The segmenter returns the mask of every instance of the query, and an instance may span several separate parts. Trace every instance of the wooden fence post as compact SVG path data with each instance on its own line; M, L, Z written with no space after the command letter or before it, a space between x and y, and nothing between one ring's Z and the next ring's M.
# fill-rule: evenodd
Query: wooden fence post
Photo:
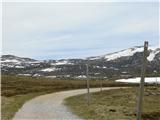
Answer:
M100 82L100 92L102 93L103 81L103 79L101 79Z
M89 106L90 102L90 87L89 83L88 70L88 64L86 64L86 71L87 83L87 103Z
M148 46L148 42L145 41L144 46L143 61L141 73L141 78L139 90L138 102L137 109L137 120L141 120L142 109L143 101L144 87L145 76L147 75L145 75L147 63Z

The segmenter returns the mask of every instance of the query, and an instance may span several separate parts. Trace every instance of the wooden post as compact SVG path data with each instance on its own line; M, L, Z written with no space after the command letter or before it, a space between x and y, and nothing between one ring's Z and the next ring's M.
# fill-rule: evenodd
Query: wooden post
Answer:
M148 49L148 42L145 41L144 46L143 61L141 73L141 78L139 90L138 102L137 109L137 120L141 120L142 108L143 99L144 89L144 85L145 75L147 63L147 59Z
M90 89L89 83L88 70L88 64L86 64L86 71L87 83L87 103L89 106L90 102L90 92L89 87Z
M102 92L103 82L102 78L100 81L100 92Z
M157 71L155 69L154 71L156 79L156 82L155 82L158 87L157 75Z

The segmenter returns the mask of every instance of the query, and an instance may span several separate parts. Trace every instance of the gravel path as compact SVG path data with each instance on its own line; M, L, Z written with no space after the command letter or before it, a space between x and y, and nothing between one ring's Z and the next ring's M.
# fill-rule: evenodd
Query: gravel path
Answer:
M86 89L79 89L77 90L73 90L58 92L50 94L40 96L26 102L22 107L15 115L13 119L14 120L82 120L77 116L71 113L69 109L63 104L64 99L68 97L77 95L82 94L87 92ZM101 90L98 88L93 88L89 90L92 92L96 92ZM116 89L118 89L118 87L106 87L108 88L103 88L103 90Z

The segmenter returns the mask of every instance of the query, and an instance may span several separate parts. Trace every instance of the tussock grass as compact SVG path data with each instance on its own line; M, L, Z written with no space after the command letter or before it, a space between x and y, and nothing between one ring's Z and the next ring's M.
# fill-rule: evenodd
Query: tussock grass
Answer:
M136 110L138 90L137 87L133 87L133 88L104 91L101 94L100 92L94 93L91 94L91 101L90 106L87 105L86 98L86 94L82 95L75 96L73 97L67 98L65 104L76 114L86 119L99 120L135 120L136 118ZM159 87L147 86L145 89L144 101L143 108L143 112L142 116L143 120L159 120L160 118L160 85Z

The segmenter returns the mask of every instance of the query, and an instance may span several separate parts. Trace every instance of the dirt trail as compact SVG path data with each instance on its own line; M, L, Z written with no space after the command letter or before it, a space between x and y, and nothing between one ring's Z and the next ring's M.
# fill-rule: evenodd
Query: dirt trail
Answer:
M83 120L77 116L73 114L70 111L63 103L64 99L68 97L77 95L86 93L88 91L85 89L80 89L76 90L73 90L58 92L50 94L40 96L26 102L22 107L15 115L13 119L14 120ZM107 88L103 88L103 90L118 89L118 87L105 87ZM93 88L89 90L92 92L96 92L101 90L98 88Z

